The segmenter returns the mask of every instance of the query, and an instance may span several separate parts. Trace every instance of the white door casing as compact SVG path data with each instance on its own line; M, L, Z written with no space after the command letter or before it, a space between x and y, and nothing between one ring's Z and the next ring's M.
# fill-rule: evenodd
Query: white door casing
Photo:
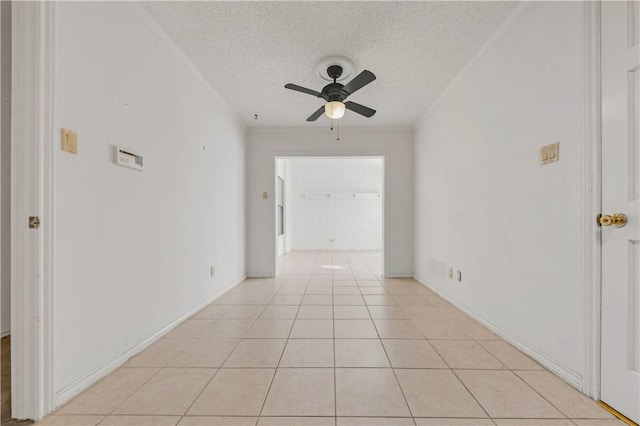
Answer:
M54 173L53 90L54 2L14 2L12 8L12 128L11 236L12 268L11 286L12 372L12 416L19 419L28 418L38 420L53 410L55 403L53 377L52 322L53 235ZM40 229L29 229L29 216L39 216Z
M640 421L640 200L640 4L637 0L601 2L602 45L602 214L624 213L628 218L628 223L623 227L603 226L601 230L602 246L602 325L601 358L601 400L636 422Z

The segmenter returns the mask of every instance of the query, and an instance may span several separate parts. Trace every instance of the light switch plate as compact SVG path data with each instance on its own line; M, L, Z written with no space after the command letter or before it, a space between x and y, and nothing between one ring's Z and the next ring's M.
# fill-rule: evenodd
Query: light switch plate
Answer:
M559 161L559 142L557 142L546 146L543 146L540 150L540 157L541 165L545 165L551 163Z
M71 130L63 128L61 136L61 147L63 151L73 154L77 154L77 133Z

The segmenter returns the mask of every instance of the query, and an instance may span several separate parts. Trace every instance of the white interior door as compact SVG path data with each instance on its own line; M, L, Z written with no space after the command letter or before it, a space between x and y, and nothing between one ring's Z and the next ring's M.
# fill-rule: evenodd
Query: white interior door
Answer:
M634 421L640 424L640 195L640 4L637 0L602 2L602 204L603 214L624 213L629 219L624 227L602 226L602 324L601 399L606 403Z

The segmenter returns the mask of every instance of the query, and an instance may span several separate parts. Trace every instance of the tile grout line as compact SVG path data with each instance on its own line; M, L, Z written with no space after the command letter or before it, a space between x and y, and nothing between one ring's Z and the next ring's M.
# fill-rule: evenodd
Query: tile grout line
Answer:
M180 417L174 426L177 426L182 420L185 416L188 411L198 398L202 392L217 373L219 369L218 368L214 374L213 374L211 379L205 385L199 394L195 397L190 406L186 409L184 414L180 416L178 417ZM186 348L180 351L166 363L164 368L170 364L174 360L186 350ZM213 324L219 318L217 318L211 323ZM230 353L234 350L237 345L238 344L236 344Z
M278 371L280 367L279 366L289 341L292 332L295 325L296 318L293 321L284 345L277 364L275 369L270 383L266 393L260 410L258 414L257 422L258 424L265 406L274 381ZM300 308L301 304L298 307L298 313ZM308 285L308 280L305 289ZM301 301L302 304L302 298ZM296 315L297 318L297 312Z
M140 367L143 368L157 368L157 371L141 384L128 394L118 403L114 407L107 415L102 414L98 415L104 415L104 417L98 424L102 423L109 416L126 401L145 385L161 372L165 367Z
M531 389L554 408L567 419L571 419L563 411L549 400L541 393L512 370L509 370L510 373L523 383L529 388Z
M333 337L332 341L333 351L333 367L334 389L334 424L337 425L337 420L338 416L337 411L338 407L337 400L337 381L336 358L336 345L335 322L335 304L332 307L332 331ZM333 291L333 286L335 282L332 275L332 293Z
M393 368L401 370L450 370L450 368L436 367L356 367L337 367L340 368L351 368L355 369L376 368ZM541 370L515 370L497 369L475 368L460 368L456 370L473 371L489 371L493 372L506 371L543 371ZM220 367L221 368L226 370L249 369L255 369L274 368L272 367ZM369 341L380 340L377 338L338 338L334 340L362 340ZM181 368L198 369L218 369L219 367L165 367L168 369L177 369ZM332 340L332 338L324 337L314 338L291 338L294 340ZM284 338L253 338L251 339L241 339L244 340L288 340ZM314 367L316 366L307 367L301 366L289 367L284 366L280 368L298 368L302 369L309 368L322 368L327 369L333 367ZM381 340L400 340L421 341L425 339L406 339L384 338ZM135 367L149 369L158 367ZM577 417L575 418L588 419L595 419L593 418L585 417L585 418ZM94 416L99 414L90 414Z
M336 362L336 354L335 341L336 343L335 334L335 304L332 304L332 331L333 337L332 341L333 351L333 367L334 401L334 425L338 426L337 425L337 417L338 419L337 410L337 385ZM331 282L332 286L331 288L333 297L335 279L334 279L333 275L333 270L332 273L332 278ZM332 298L332 301L336 300Z
M406 406L413 422L416 423L414 417L413 413L410 406L406 396L404 390L401 385L396 372L393 366L389 357L385 346L384 345L377 326L375 321L371 320L378 336L378 340L382 347L390 367L396 380L396 382L400 390ZM367 310L371 316L368 306L367 305Z
M189 406L185 411L178 423L179 424L182 420L188 413L191 409L195 403L201 396L204 391L211 383L220 371L231 355L235 350L238 346L242 340L241 337L236 344L227 355L224 360L220 363L220 367L218 367L212 376L194 399Z
M489 414L485 408L467 386L460 378L444 357L441 352L437 350L437 348L433 345L431 345L435 351L449 368L449 370L462 385L469 394L483 411L489 419L493 422L492 416Z

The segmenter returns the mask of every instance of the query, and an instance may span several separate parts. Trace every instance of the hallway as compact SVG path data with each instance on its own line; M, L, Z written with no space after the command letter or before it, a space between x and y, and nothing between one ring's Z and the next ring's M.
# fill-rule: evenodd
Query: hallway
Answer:
M380 254L376 252L293 252L279 259L280 276L275 279L247 279L39 424L46 425L479 425L586 425L602 426L622 424L594 403L413 279L380 279Z

